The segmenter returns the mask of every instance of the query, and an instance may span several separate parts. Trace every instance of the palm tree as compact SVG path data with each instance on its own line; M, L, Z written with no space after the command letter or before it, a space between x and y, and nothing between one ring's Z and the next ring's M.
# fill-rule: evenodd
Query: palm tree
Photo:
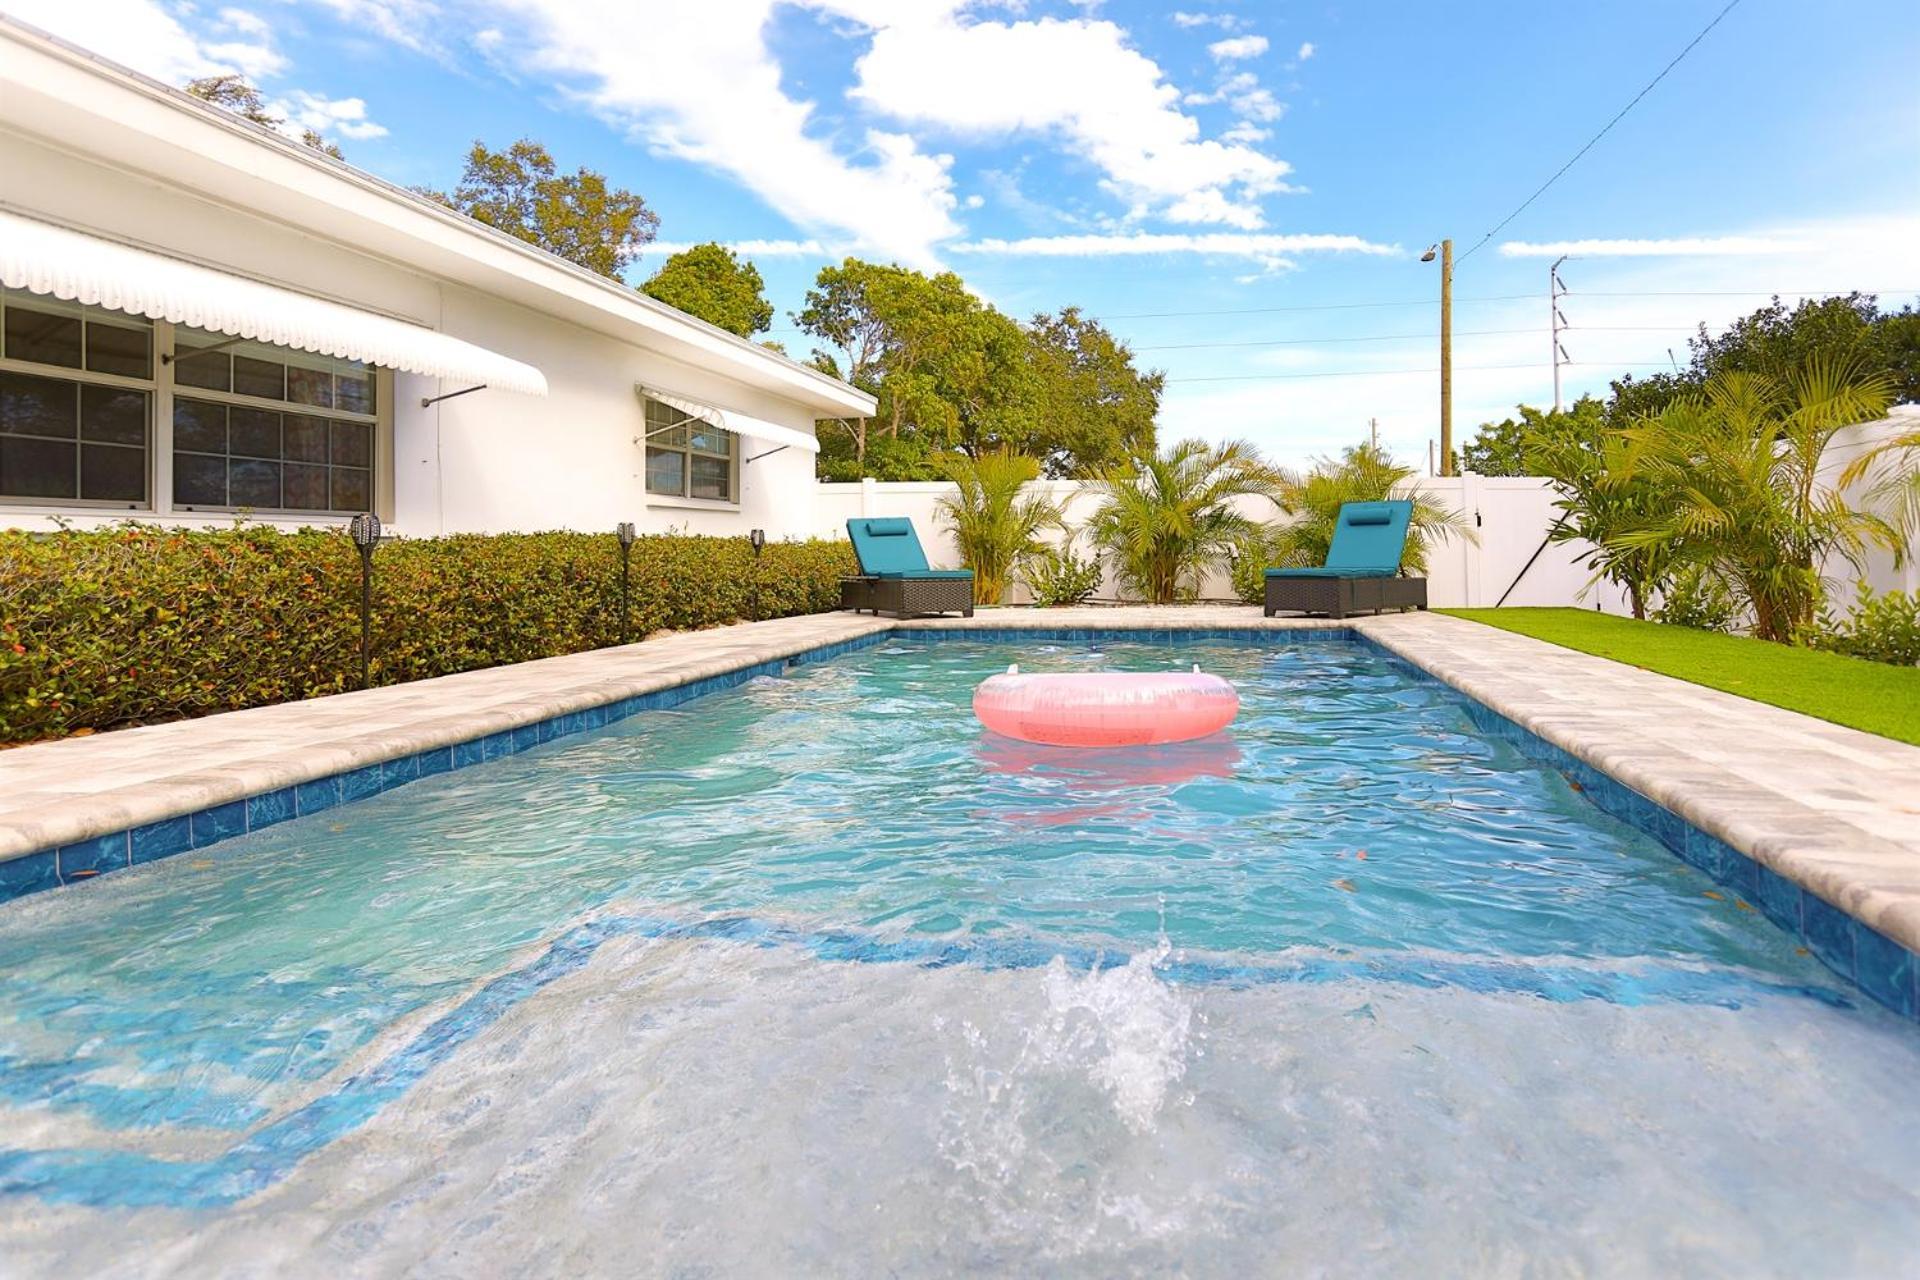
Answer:
M1642 527L1673 504L1662 480L1635 466L1638 444L1623 432L1602 429L1593 435L1543 431L1528 434L1526 446L1532 464L1556 483L1559 517L1547 535L1552 541L1577 544L1585 553L1584 565L1595 572L1591 582L1604 578L1624 589L1633 618L1644 620L1655 593L1666 594L1676 571L1673 546L1661 544L1624 544L1616 540L1624 533Z
M1416 472L1397 463L1378 445L1363 444L1344 450L1339 459L1320 457L1304 475L1282 471L1275 501L1295 519L1265 531L1261 544L1267 563L1275 567L1320 566L1326 561L1343 503L1381 501L1397 495L1414 501L1413 512L1401 564L1402 570L1420 575L1426 571L1429 544L1459 534L1471 541L1476 538L1462 514L1444 506L1416 486L1407 485Z
M1122 587L1157 605L1196 595L1205 572L1228 555L1256 524L1234 508L1233 500L1243 496L1275 497L1280 477L1248 443L1235 441L1214 446L1198 440L1186 440L1134 461L1130 467L1103 469L1095 482L1106 498L1088 523L1093 540L1108 556Z
M1022 496L1022 487L1039 476L1038 460L1002 450L981 453L976 459L959 453L943 455L940 467L958 485L958 495L940 499L936 511L950 523L964 563L973 570L975 603L996 605L1005 593L1012 568L1023 557L1041 548L1040 531L1064 526L1059 506L1039 495Z
M1840 476L1841 487L1849 487L1863 480L1873 480L1865 495L1868 504L1885 506L1905 543L1920 538L1920 427L1902 431L1876 445L1850 464Z
M1884 375L1863 375L1852 358L1822 356L1786 373L1723 372L1713 375L1698 394L1681 398L1624 433L1634 446L1625 471L1649 477L1668 497L1663 511L1608 540L1613 546L1667 550L1681 563L1704 564L1738 592L1751 611L1755 635L1788 644L1811 633L1824 589L1823 565L1835 555L1861 573L1868 548L1881 545L1903 563L1905 548L1893 525L1876 512L1851 507L1838 485L1819 480L1819 461L1838 431L1886 415L1893 389Z

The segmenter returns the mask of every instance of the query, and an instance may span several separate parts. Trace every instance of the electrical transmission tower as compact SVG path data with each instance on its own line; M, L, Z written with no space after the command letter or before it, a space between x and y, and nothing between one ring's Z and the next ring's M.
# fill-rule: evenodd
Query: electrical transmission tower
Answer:
M1562 407L1561 372L1562 364L1571 363L1559 336L1568 325L1559 305L1560 299L1569 291L1558 275L1559 266L1566 261L1568 255L1564 255L1551 265L1549 275L1549 289L1553 382L1553 410L1558 414Z

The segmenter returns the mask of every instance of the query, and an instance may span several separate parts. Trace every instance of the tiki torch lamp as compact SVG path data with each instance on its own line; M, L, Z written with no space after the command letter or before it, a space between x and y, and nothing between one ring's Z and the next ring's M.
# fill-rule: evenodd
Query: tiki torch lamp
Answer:
M370 685L370 628L371 596L374 552L382 535L381 523L375 514L361 513L353 517L349 525L349 535L359 554L361 565L362 587L360 606L360 686L363 690Z
M631 548L636 538L635 524L621 521L616 528L616 535L621 551L620 610L620 643L627 644L629 636L629 601Z

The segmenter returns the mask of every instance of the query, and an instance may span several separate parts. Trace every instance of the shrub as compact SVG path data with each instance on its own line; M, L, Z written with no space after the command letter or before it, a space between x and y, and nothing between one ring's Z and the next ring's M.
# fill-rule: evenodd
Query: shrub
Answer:
M1823 609L1813 643L1817 647L1895 665L1920 666L1920 596L1899 591L1876 594L1864 581L1858 584L1858 602L1843 621Z
M132 524L106 530L42 534L0 530L0 741L18 741L300 699L358 687L359 567L354 547L340 531L281 532L255 527L193 532ZM395 540L376 553L371 680L383 685L618 644L620 552L611 534L548 533ZM757 559L745 539L656 535L638 538L631 551L631 635L822 611L837 605L837 577L853 568L845 543L770 543Z
M1285 550L1276 536L1277 526L1259 525L1249 530L1239 541L1231 567L1231 584L1238 599L1247 604L1263 604L1265 596L1265 569L1280 565Z
M1093 595L1100 585L1103 574L1098 560L1076 556L1070 541L1060 548L1044 547L1026 556L1020 564L1020 577L1034 597L1034 603L1044 606L1061 606L1081 603Z
M1679 570L1662 589L1661 605L1654 611L1654 619L1661 623L1717 632L1732 632L1741 618L1741 607L1737 596L1709 566L1692 565Z

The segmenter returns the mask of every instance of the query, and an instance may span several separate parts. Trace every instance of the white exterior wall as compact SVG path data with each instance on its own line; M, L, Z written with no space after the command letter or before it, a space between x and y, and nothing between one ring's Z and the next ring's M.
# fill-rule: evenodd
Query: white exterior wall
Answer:
M731 505L661 498L644 493L644 414L633 384L642 381L811 433L816 409L592 329L428 275L120 168L106 166L33 138L0 129L0 165L7 202L30 216L117 238L432 328L535 365L547 375L551 394L543 398L486 389L423 409L421 399L461 388L411 374L394 374L382 406L375 507L394 533L406 535L571 528L599 530L630 519L643 531L735 535L760 527L773 539L804 536L815 527L812 455L793 447L744 463L776 446L744 436L736 442L740 503ZM155 457L149 511L0 503L0 523L47 530L59 520L81 528L137 518L181 525L229 525L234 514L169 511L166 459ZM250 521L292 527L343 523L346 517L260 513Z

